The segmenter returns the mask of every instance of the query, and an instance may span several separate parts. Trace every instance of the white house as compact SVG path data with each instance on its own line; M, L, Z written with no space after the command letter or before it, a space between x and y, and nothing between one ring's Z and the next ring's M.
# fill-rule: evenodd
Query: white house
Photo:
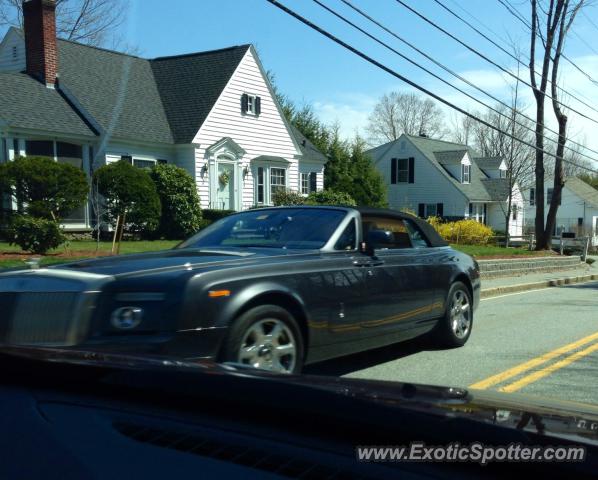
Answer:
M450 220L471 218L488 225L498 231L505 231L509 189L506 177L507 164L500 158L485 158L478 155L468 146L434 139L422 136L403 135L396 140L369 150L374 163L385 179L388 187L388 198L390 207L396 209L408 208L418 213L420 217L439 216ZM516 184L513 189L512 210L509 222L509 232L513 237L522 235L524 222L523 195Z
M578 236L592 236L592 245L598 245L598 191L577 177L567 177L561 195L561 203L557 211L554 234L558 236L562 232L574 233ZM536 212L537 196L535 186L524 191L526 218L526 227L533 231ZM547 216L553 191L553 179L546 177L545 182L544 198L545 206L545 220Z
M80 167L89 175L101 165L123 159L138 167L147 167L159 162L171 163L186 169L196 181L202 208L241 210L256 205L269 205L275 189L288 188L305 194L323 187L323 174L326 157L285 120L255 49L247 45L177 56L146 59L58 39L55 34L55 1L31 0L24 3L24 32L11 27L0 44L0 162L9 161L20 155L43 155ZM85 228L91 225L90 208L86 206L73 213L65 222L68 228ZM4 198L4 208L11 208L10 199Z

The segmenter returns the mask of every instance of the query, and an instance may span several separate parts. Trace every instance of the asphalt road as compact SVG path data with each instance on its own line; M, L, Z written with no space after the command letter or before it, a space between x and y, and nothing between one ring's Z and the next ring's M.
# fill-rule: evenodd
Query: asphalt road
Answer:
M483 300L476 312L471 336L465 347L449 350L434 350L426 341L415 340L310 366L305 373L335 375L345 375L350 377L413 382L427 384L498 390L598 404L598 286L598 282L581 284L507 295Z

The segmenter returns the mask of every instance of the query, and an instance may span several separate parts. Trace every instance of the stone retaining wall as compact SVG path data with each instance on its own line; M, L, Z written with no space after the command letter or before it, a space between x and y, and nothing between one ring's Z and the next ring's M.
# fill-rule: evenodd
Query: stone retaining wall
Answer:
M569 270L584 266L579 256L560 256L558 257L529 257L513 259L502 259L478 260L479 265L482 278L491 278L505 276L512 276L523 275L529 273L536 273L566 270Z

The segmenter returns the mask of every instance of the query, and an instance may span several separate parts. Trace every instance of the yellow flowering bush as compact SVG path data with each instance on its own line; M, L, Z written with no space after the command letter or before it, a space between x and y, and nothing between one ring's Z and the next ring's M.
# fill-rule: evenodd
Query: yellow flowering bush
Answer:
M469 245L484 245L489 242L494 233L490 227L471 219L465 219L453 222L443 222L439 217L430 217L427 220L440 235L444 239L450 243Z

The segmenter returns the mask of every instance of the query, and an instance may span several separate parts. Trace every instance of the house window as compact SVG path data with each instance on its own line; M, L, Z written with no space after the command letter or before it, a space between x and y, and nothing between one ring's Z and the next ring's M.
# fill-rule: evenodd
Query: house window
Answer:
M241 98L241 109L243 114L249 115L253 115L258 116L261 112L261 98L258 96L246 94L243 94Z
M257 204L264 204L265 202L264 197L265 199L265 195L264 172L264 167L258 167L257 172L256 188L257 196Z
M142 168L149 168L151 169L156 164L156 160L149 160L139 159L135 158L134 160L133 158L133 164L135 167Z
M397 160L397 183L408 183L409 179L409 163L407 158L402 158Z
M516 205L512 205L512 220L515 221L517 220L518 212L518 206Z
M317 191L317 172L311 172L307 173L301 173L300 180L301 178L301 194L308 194Z
M468 165L462 164L462 183L466 184L470 183L470 165Z
M529 199L530 203L530 206L534 206L535 204L536 199L535 198L535 188L530 188L530 195Z
M17 60L18 52L17 50L17 46L13 46L12 49L12 58L13 60Z
M501 169L500 171L499 169L499 174L500 178L506 178L506 170Z
M425 216L426 218L430 217L434 217L437 216L438 211L437 210L437 204L433 203L434 204L425 204Z
M552 199L553 193L554 188L548 188L547 191L546 200L546 204L549 205L550 205ZM559 202L559 206L561 204L560 200Z
M286 170L282 168L270 168L270 183L271 193L273 194L277 191L284 191L286 188Z
M43 157L54 158L54 142L50 140L49 141L43 140L27 140L25 143L26 156L36 156Z
M121 156L120 160L128 163L132 165L133 164L133 160L132 156L128 155L121 155Z

